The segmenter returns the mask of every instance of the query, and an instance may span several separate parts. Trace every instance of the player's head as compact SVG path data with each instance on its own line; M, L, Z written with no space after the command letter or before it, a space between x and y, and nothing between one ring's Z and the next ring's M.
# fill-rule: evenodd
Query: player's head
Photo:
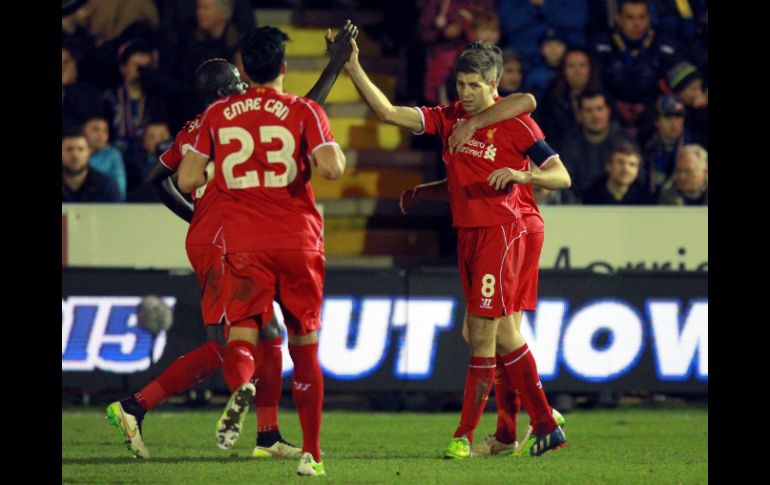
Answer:
M69 175L78 175L88 170L88 162L91 152L82 128L80 125L65 128L62 134L62 170Z
M493 60L496 71L496 79L498 87L501 79L504 63L504 55L502 50L498 46L491 42L486 40L478 40L470 43L466 45L457 60L469 51L479 51L484 52ZM457 73L457 62L455 65L455 73Z
M616 186L629 187L638 179L642 157L640 152L634 144L629 142L620 142L612 147L605 167L608 175L608 180Z
M470 114L474 114L484 110L493 103L503 66L501 49L486 41L479 41L471 44L460 54L455 62L454 70L456 78L456 89L464 110Z
M214 58L203 62L198 68L196 72L194 82L196 91L207 105L221 97L244 93L247 88L246 84L241 78L237 68L224 59L218 58Z
M259 84L269 84L285 72L285 42L290 40L287 34L274 27L263 26L247 34L241 41L241 52L246 73L253 82Z

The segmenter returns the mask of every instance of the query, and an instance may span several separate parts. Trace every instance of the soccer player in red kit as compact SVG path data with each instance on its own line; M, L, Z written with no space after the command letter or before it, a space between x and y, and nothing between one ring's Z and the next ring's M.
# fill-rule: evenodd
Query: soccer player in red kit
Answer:
M226 330L222 325L224 309L221 298L220 281L223 265L223 246L218 237L222 230L216 202L221 193L215 184L208 184L198 188L192 195L195 202L195 210L177 191L170 177L176 172L183 157L197 137L200 124L200 114L181 129L171 146L160 155L160 162L152 169L149 179L164 204L182 218L191 223L186 240L186 249L201 288L201 307L207 335L207 343L180 357L156 379L132 396L108 405L108 417L120 430L130 450L138 457L148 458L149 454L142 440L141 427L145 414L163 401L170 395L182 392L212 375L222 364L223 349L220 343ZM279 430L277 418L278 403L281 393L282 369L281 330L273 317L260 333L258 367L254 382L257 387L256 405L258 426L257 443L251 455L257 457L299 457L302 450L283 440ZM195 84L196 90L207 105L221 97L245 92L249 84L242 81L235 66L222 59L213 59L203 63L196 72ZM331 61L308 95L322 103L328 94L351 50L348 40L357 34L357 28L348 22L334 40L328 33L326 38ZM207 171L213 176L213 162L208 162Z
M215 182L224 196L219 200L225 261L222 290L229 330L223 366L225 380L233 393L217 426L217 442L220 447L230 448L237 442L243 421L256 391L250 381L256 367L258 333L271 314L274 299L280 304L289 336L289 351L294 362L293 393L303 433L303 453L297 472L302 475L324 475L319 442L323 395L323 377L317 357L324 270L322 223L310 184L311 164L327 179L338 179L344 171L345 157L332 135L323 109L314 101L282 92L286 64L284 60L287 35L274 27L262 27L244 36L241 46L244 68L254 84L245 94L226 97L212 104L202 116L200 134L180 165L178 184L183 192L189 193L207 182L205 168L210 155L215 159Z
M532 283L530 276L521 274L522 268L530 266L525 248L528 235L525 217L529 213L517 188L519 183L533 183L555 189L570 187L570 178L558 156L545 142L542 132L527 114L498 123L478 133L455 153L450 153L447 141L455 124L482 112L494 104L497 82L496 59L487 49L468 48L458 58L455 65L459 101L451 105L428 108L394 107L368 78L358 62L356 47L346 68L355 85L381 120L422 133L439 135L444 142L443 158L447 171L447 183L454 226L458 228L458 254L461 277L467 302L467 319L471 356L467 373L461 421L445 453L446 458L465 458L469 456L474 431L482 414L494 379L497 353L502 356L506 373L517 389L522 389L522 398L533 419L537 443L532 449L537 455L566 444L566 436L553 418L538 376L534 359L516 329L513 315L530 303ZM530 157L539 168L522 176Z
M107 417L121 432L130 451L140 458L150 458L142 437L142 423L146 413L164 401L167 397L187 390L196 384L212 376L221 367L224 350L220 344L222 328L220 324L223 312L218 281L221 274L222 260L221 242L216 239L220 224L215 202L219 195L218 191L204 186L194 193L195 208L188 207L186 201L173 200L167 203L168 194L164 190L160 197L179 215L190 223L186 240L187 253L201 288L201 303L202 315L206 328L207 341L199 347L179 357L159 376L135 394L123 400L111 403L107 409ZM204 62L197 71L195 80L196 90L204 99L207 104L222 96L244 92L247 86L241 79L236 68L223 59L215 59ZM183 154L187 151L197 137L200 121L199 116L185 124L176 137L172 146L161 154L159 164L164 170L157 167L151 172L150 181L160 180L159 174L165 171L172 174L177 170ZM171 180L166 177L164 182L172 184Z
M517 416L521 406L522 389L516 389L508 378L502 358L504 351L498 351L496 358L495 395L498 417L497 430L483 441L473 445L472 453L482 455L512 453L517 456L527 453L541 455L543 442L538 440L531 421L521 442L517 443ZM543 242L544 225L534 200L531 184L522 184L514 187L521 205L524 224L527 229L524 263L520 271L520 278L526 279L528 283L524 288L522 309L510 315L514 322L516 346L526 352L528 348L520 334L522 310L535 310L536 306L539 257ZM476 116L455 124L448 143L450 153L454 153L471 140L477 131L524 113L504 106L505 102L498 102ZM446 179L439 181L423 184L404 191L400 200L402 211L405 215L411 206L421 200L450 200ZM490 43L475 42L469 48L488 51L495 60L499 80L503 67L502 54L499 48ZM552 408L552 416L561 427L566 420L557 410ZM468 341L467 317L463 329L463 337ZM500 325L497 339L501 341L500 331L506 331L510 326ZM521 167L521 180L525 180L527 167ZM539 167L530 163L529 170L538 171ZM496 174L498 176L513 169L508 168ZM490 177L490 184L498 182Z

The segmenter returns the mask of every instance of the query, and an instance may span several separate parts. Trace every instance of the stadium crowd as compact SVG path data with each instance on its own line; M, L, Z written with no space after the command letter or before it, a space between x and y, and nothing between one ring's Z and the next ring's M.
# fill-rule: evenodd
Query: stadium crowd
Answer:
M539 104L533 116L563 160L572 177L572 189L556 192L537 190L538 204L708 205L708 0L377 0L261 1L239 0L62 0L62 202L157 202L157 197L143 181L176 132L205 107L195 94L192 82L197 66L206 59L220 57L235 62L240 36L256 27L254 7L317 8L373 9L383 12L384 20L363 30L382 46L384 54L406 57L410 87L401 102L429 105L452 102L456 96L451 66L462 47L473 40L489 40L504 50L504 67L498 93L502 96L519 91L534 93Z

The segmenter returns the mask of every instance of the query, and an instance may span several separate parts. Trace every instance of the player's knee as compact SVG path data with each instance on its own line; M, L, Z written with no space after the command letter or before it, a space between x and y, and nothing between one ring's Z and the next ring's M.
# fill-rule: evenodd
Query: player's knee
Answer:
M480 351L486 353L494 352L496 339L495 338L495 333L482 328L471 329L469 336L469 343L474 354Z
M205 353L206 359L211 367L220 367L224 357L224 347L218 342L212 340L208 340L202 347Z

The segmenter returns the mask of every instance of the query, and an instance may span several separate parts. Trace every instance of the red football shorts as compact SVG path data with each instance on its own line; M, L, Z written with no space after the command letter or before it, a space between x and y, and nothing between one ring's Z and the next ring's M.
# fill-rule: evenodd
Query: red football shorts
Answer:
M226 255L222 289L226 318L230 324L258 317L263 324L269 321L272 316L274 299L279 303L287 330L291 335L304 335L320 328L320 317L323 295L323 285L325 274L325 258L321 252L308 250L290 250L286 249L231 253Z
M210 245L190 245L186 247L188 258L195 272L201 291L201 305L202 317L205 325L211 325L218 324L224 315L224 309L221 291L222 277L224 265L223 259L224 255L221 247Z
M458 259L461 278L466 299L466 310L471 315L496 318L524 309L536 295L537 283L537 264L539 252L534 260L534 282L530 281L532 277L532 261L527 259L526 246L526 229L520 224L514 222L496 226L458 229Z

